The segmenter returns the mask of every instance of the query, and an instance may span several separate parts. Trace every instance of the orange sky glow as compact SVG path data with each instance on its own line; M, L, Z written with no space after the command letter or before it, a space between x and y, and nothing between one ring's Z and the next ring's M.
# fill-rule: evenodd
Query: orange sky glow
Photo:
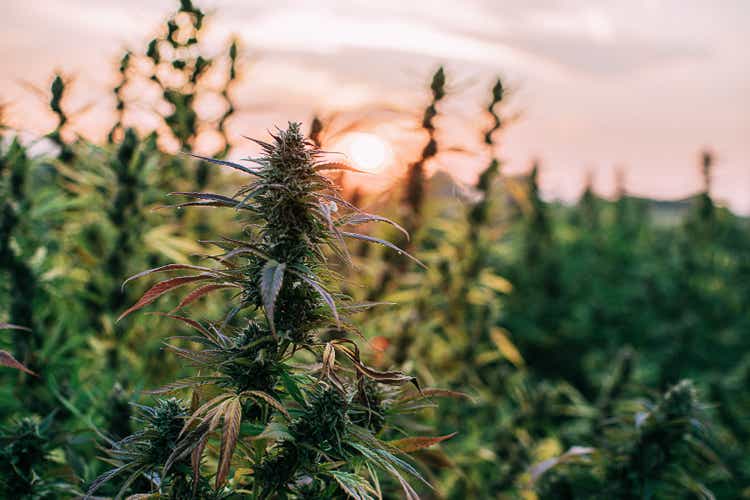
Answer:
M440 63L446 67L449 91L437 122L440 145L473 152L448 152L438 157L431 167L445 169L461 181L471 182L486 163L487 153L481 145L481 130L488 125L483 110L495 78L502 75L513 93L505 113L521 115L499 138L497 152L510 174L524 172L535 157L541 162L544 195L570 201L578 195L589 172L596 190L606 195L614 191L615 170L622 168L629 193L662 198L679 198L699 190L698 152L706 146L716 153L714 194L739 212L750 213L750 30L750 2L743 0L639 0L625 1L539 0L466 0L461 2L382 0L322 0L314 2L196 0L195 4L213 13L206 31L206 52L219 52L231 35L240 36L243 52L242 81L234 90L239 112L232 122L232 133L259 136L269 127L296 119L308 125L313 114L334 118L333 125L344 131L356 122L355 131L383 138L383 165L376 168L391 176L416 157L423 141L416 124L428 100L428 79ZM101 141L111 125L114 100L110 92L116 73L116 62L125 48L140 52L178 2L167 0L5 0L0 43L0 102L6 103L9 123L31 137L45 134L54 123L45 111L43 102L24 82L45 89L55 68L72 77L70 107L91 106L73 122L76 133ZM353 154L379 154L379 144L360 139L359 146L341 145ZM246 156L245 144L238 141L235 157Z

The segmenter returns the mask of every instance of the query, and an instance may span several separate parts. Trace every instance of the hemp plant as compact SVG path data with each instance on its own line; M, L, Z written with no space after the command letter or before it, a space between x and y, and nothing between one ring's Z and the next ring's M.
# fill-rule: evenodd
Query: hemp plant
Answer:
M176 206L235 208L247 225L245 240L222 238L213 242L223 253L210 257L219 264L211 267L175 263L141 272L125 282L156 273L184 270L195 272L156 283L120 317L126 317L171 291L189 284L199 285L178 303L181 310L207 294L221 289L236 292L226 317L221 322L199 321L172 312L166 316L191 326L197 335L168 342L167 348L199 368L199 373L152 392L159 394L191 389L191 404L161 401L149 413L162 415L159 433L150 422L146 431L118 442L111 451L115 467L92 485L91 494L103 483L121 474L128 476L120 494L141 475L165 498L186 498L178 492L190 485L194 498L205 485L203 457L218 447L213 495L245 494L252 498L339 498L343 494L362 499L380 498L389 483L379 483L378 469L395 478L409 500L418 496L406 477L424 480L403 454L433 445L449 437L402 437L409 423L404 415L430 405L419 399L431 395L451 395L443 390L420 389L414 377L397 371L379 371L367 365L353 336L359 334L345 314L372 307L373 303L355 303L337 290L338 275L330 268L330 255L347 262L346 238L369 241L403 252L390 242L349 230L350 226L381 221L402 229L394 221L361 211L341 198L334 184L322 172L350 167L326 161L321 151L303 137L299 124L290 123L287 129L271 134L272 142L254 140L264 151L259 158L247 158L255 167L209 158L200 159L237 170L252 179L233 196L199 192L178 193L191 199ZM185 341L200 349L185 348Z
M437 105L446 95L445 89L446 79L444 70L441 66L433 76L430 87L432 95L432 100L424 112L421 125L428 135L428 141L422 150L420 158L415 162L409 165L407 173L406 190L404 201L410 211L409 228L412 233L418 227L423 205L426 180L425 167L426 163L438 154L438 145L435 135L435 126L434 121L438 114Z
M56 129L49 133L48 136L60 149L59 158L63 161L69 161L75 156L70 147L62 137L65 132L69 123L70 118L63 108L62 104L66 88L66 83L59 73L55 75L50 88L50 99L49 104L51 111L55 114L57 121Z
M597 436L601 444L595 448L575 446L562 455L535 465L530 472L534 481L546 476L537 487L544 498L607 496L617 498L692 498L711 499L716 498L704 482L725 476L725 469L712 445L711 421L692 381L682 380L671 387L654 402L642 402L642 410L631 416L610 419Z
M113 94L115 95L116 103L115 109L116 115L116 121L112 128L108 134L107 139L109 143L114 143L117 135L124 133L124 118L126 105L125 94L125 87L128 85L132 54L130 51L126 51L121 58L118 69L119 77L117 84L113 89Z
M426 164L438 154L438 143L435 136L435 125L434 121L438 114L437 105L446 95L446 79L444 70L442 66L433 75L430 86L432 99L424 111L420 127L428 134L428 140L420 153L420 158L408 165L404 182L404 193L401 201L405 214L406 235L415 235L421 227L427 179L425 171ZM368 295L371 300L377 300L385 295L389 290L396 277L406 271L408 260L400 254L386 257L387 265L380 275L376 284ZM409 249L414 249L415 243L407 237L402 237L398 244Z
M151 40L147 46L146 57L151 61L153 69L148 78L160 88L163 101L171 105L171 111L161 116L169 132L178 142L183 150L192 151L200 133L210 130L218 132L224 144L219 156L225 156L229 150L227 131L228 119L236 112L230 90L237 80L238 40L232 40L226 52L227 71L218 88L208 82L206 77L221 58L196 55L203 34L206 14L190 0L180 0L180 9L166 21L166 33ZM202 120L196 109L196 101L207 94L217 95L225 102L225 108L215 120ZM196 185L202 189L208 182L208 165L200 161L196 175Z

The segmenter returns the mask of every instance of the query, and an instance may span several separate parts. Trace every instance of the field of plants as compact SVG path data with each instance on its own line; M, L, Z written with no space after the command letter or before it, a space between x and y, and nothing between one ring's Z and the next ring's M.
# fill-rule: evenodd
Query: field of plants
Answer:
M46 136L30 142L7 125L0 132L0 498L31 499L97 498L166 499L409 499L750 498L750 223L713 201L710 192L714 156L708 151L695 157L705 185L676 217L663 217L662 205L621 191L615 200L600 198L589 187L574 206L542 199L536 163L522 178L505 175L501 139L514 120L503 80L487 89L485 114L473 120L490 158L474 185L466 186L428 167L448 150L439 133L451 75L441 68L426 77L425 108L420 111L421 153L403 164L403 174L384 194L359 190L355 165L328 151L333 133L326 118L310 117L309 123L268 123L269 133L230 146L227 129L236 111L233 93L241 47L230 39L225 53L213 60L196 52L206 14L187 0L144 50L123 55L115 89L117 121L104 144L94 144L71 133L72 112L65 105L70 81L55 74L45 95L58 126ZM128 88L136 78L148 82L168 105L157 130L145 134L127 126ZM220 68L224 77L216 94L226 102L219 120L205 121L195 110L203 79ZM222 141L213 158L195 155L198 135L209 132ZM184 154L166 153L174 142Z

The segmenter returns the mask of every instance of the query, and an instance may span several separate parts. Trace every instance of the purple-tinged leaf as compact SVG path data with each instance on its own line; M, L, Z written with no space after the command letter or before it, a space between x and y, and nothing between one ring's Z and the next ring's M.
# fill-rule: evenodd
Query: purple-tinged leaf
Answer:
M170 264L154 268L140 272L128 278L123 282L122 286L123 290L125 286L129 282L154 273L171 271L174 270L181 270L185 269L196 270L206 272L215 272L213 269L204 267L185 264Z
M230 288L241 288L239 285L231 283L218 283L214 284L210 284L204 285L194 290L182 299L176 308L171 312L174 312L185 307L195 301L207 294L219 289Z
M31 332L30 328L13 324L0 322L0 329L7 329L20 330L24 331Z
M217 472L215 482L216 489L220 489L225 484L230 469L231 459L239 437L240 426L242 418L242 406L239 398L234 398L226 403L223 413L224 422L221 439L220 450Z
M174 278L160 282L151 287L136 303L121 314L117 320L118 322L130 314L153 302L162 295L173 289L193 282L202 280L213 279L214 276L203 274L205 275L187 276Z
M0 350L0 365L22 371L30 375L37 376L37 374L15 359L12 354L4 350Z

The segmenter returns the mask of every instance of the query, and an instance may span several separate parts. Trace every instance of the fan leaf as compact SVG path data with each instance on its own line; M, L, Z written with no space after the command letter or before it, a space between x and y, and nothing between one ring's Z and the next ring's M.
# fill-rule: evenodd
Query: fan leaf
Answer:
M283 284L284 273L286 266L284 263L280 263L274 260L270 260L265 265L261 274L261 293L265 312L273 337L277 336L275 327L274 314L276 300Z
M122 284L122 289L129 282L154 273L164 272L176 270L181 270L185 269L196 270L204 272L214 272L214 269L186 264L169 264L162 266L146 270L138 273L126 279Z
M182 299L176 308L171 312L174 312L185 307L195 301L207 294L219 289L230 288L240 288L240 286L232 283L218 283L214 284L210 284L204 285L194 290Z
M130 314L153 302L161 296L173 289L190 283L213 278L213 276L204 274L203 275L187 276L174 278L160 282L151 287L138 301L119 316L117 320L118 322Z
M226 482L230 467L232 456L238 440L240 427L242 416L242 408L239 398L234 398L226 403L223 414L224 422L224 426L221 438L220 452L215 485L217 489L221 488Z

